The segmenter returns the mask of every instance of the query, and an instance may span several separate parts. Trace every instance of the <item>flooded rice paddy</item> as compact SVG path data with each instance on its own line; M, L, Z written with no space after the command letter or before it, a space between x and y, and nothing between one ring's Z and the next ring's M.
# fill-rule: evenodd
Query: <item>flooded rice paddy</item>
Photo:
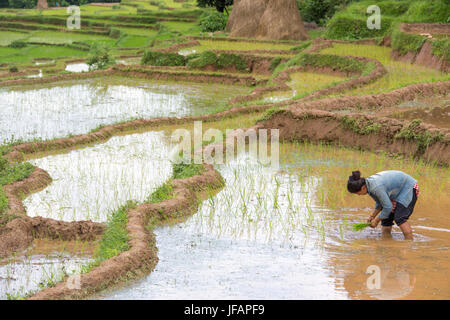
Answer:
M58 241L35 240L30 248L24 252L11 257L0 260L0 300L11 299L20 299L33 292L45 287L50 286L59 281L65 276L69 276L79 274L82 267L91 261L91 256L93 252L93 248L92 244L73 241L68 242Z
M130 200L143 201L158 187L164 183L172 174L172 167L169 156L171 150L163 134L155 132L114 137L105 143L63 154L50 155L30 162L47 171L53 179L51 185L42 191L29 196L24 201L29 216L39 216L68 221L90 220L98 222L105 222L109 214Z
M15 139L29 140L34 139L50 139L69 135L86 133L100 126L137 118L170 117L178 117L210 113L224 105L230 98L248 93L251 88L228 85L156 81L152 80L139 80L114 77L60 82L56 84L51 84L5 88L0 88L0 141Z
M450 298L450 287L444 279L450 270L449 241L450 222L446 209L450 204L449 189L449 169L431 167L405 160L396 160L378 155L320 145L286 144L281 147L281 168L277 170L262 166L257 161L244 154L233 161L217 167L227 182L225 188L202 203L198 212L181 224L156 228L159 262L154 272L143 280L131 283L118 290L107 291L96 297L106 299L359 299L446 299ZM421 185L421 194L415 211L410 220L415 234L415 241L404 241L400 230L394 226L392 238L383 238L379 228L355 232L350 228L352 223L365 221L374 206L371 199L348 194L345 188L346 178L357 167L367 176L383 169L402 169L416 177ZM374 269L380 272L380 286L371 285L370 276ZM436 181L441 181L442 186L435 189Z

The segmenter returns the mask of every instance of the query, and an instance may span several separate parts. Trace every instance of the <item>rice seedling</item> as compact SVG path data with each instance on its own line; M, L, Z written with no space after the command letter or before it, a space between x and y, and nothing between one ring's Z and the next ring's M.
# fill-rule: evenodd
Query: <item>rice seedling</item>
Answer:
M370 226L370 223L356 223L352 224L352 230L358 232L356 231L360 231L364 229L369 226Z
M361 95L376 94L391 91L411 84L444 80L449 80L449 75L439 71L413 64L393 60L390 55L391 48L373 45L334 44L333 47L322 50L321 53L341 55L349 55L365 57L377 59L384 65L388 72L388 74L368 85L342 93L342 95Z

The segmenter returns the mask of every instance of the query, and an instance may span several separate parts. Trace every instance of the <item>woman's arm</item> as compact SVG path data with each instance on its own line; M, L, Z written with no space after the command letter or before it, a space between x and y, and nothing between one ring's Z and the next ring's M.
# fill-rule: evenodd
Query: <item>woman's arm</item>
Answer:
M372 220L376 218L379 213L381 212L381 208L376 208L378 209L374 209L374 210L367 220L367 222L372 222Z
M386 191L381 187L377 187L373 192L375 196L378 200L380 204L382 209L378 219L382 220L388 218L393 208L392 202L391 201Z

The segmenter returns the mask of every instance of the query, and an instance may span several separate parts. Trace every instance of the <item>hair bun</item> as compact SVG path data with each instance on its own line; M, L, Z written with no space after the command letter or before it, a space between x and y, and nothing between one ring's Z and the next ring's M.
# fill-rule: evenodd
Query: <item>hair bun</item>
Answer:
M360 171L353 171L352 174L352 179L355 180L359 180L361 178L361 174Z

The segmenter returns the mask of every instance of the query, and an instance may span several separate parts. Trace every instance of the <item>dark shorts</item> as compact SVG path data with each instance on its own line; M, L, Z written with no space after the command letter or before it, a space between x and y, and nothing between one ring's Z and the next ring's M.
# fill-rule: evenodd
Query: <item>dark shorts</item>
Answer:
M408 220L410 216L413 212L417 199L416 189L413 189L413 196L412 200L408 206L409 207L406 207L401 204L397 202L396 207L394 211L390 213L390 215L388 218L381 221L381 225L387 227L392 226L394 221L399 226Z

